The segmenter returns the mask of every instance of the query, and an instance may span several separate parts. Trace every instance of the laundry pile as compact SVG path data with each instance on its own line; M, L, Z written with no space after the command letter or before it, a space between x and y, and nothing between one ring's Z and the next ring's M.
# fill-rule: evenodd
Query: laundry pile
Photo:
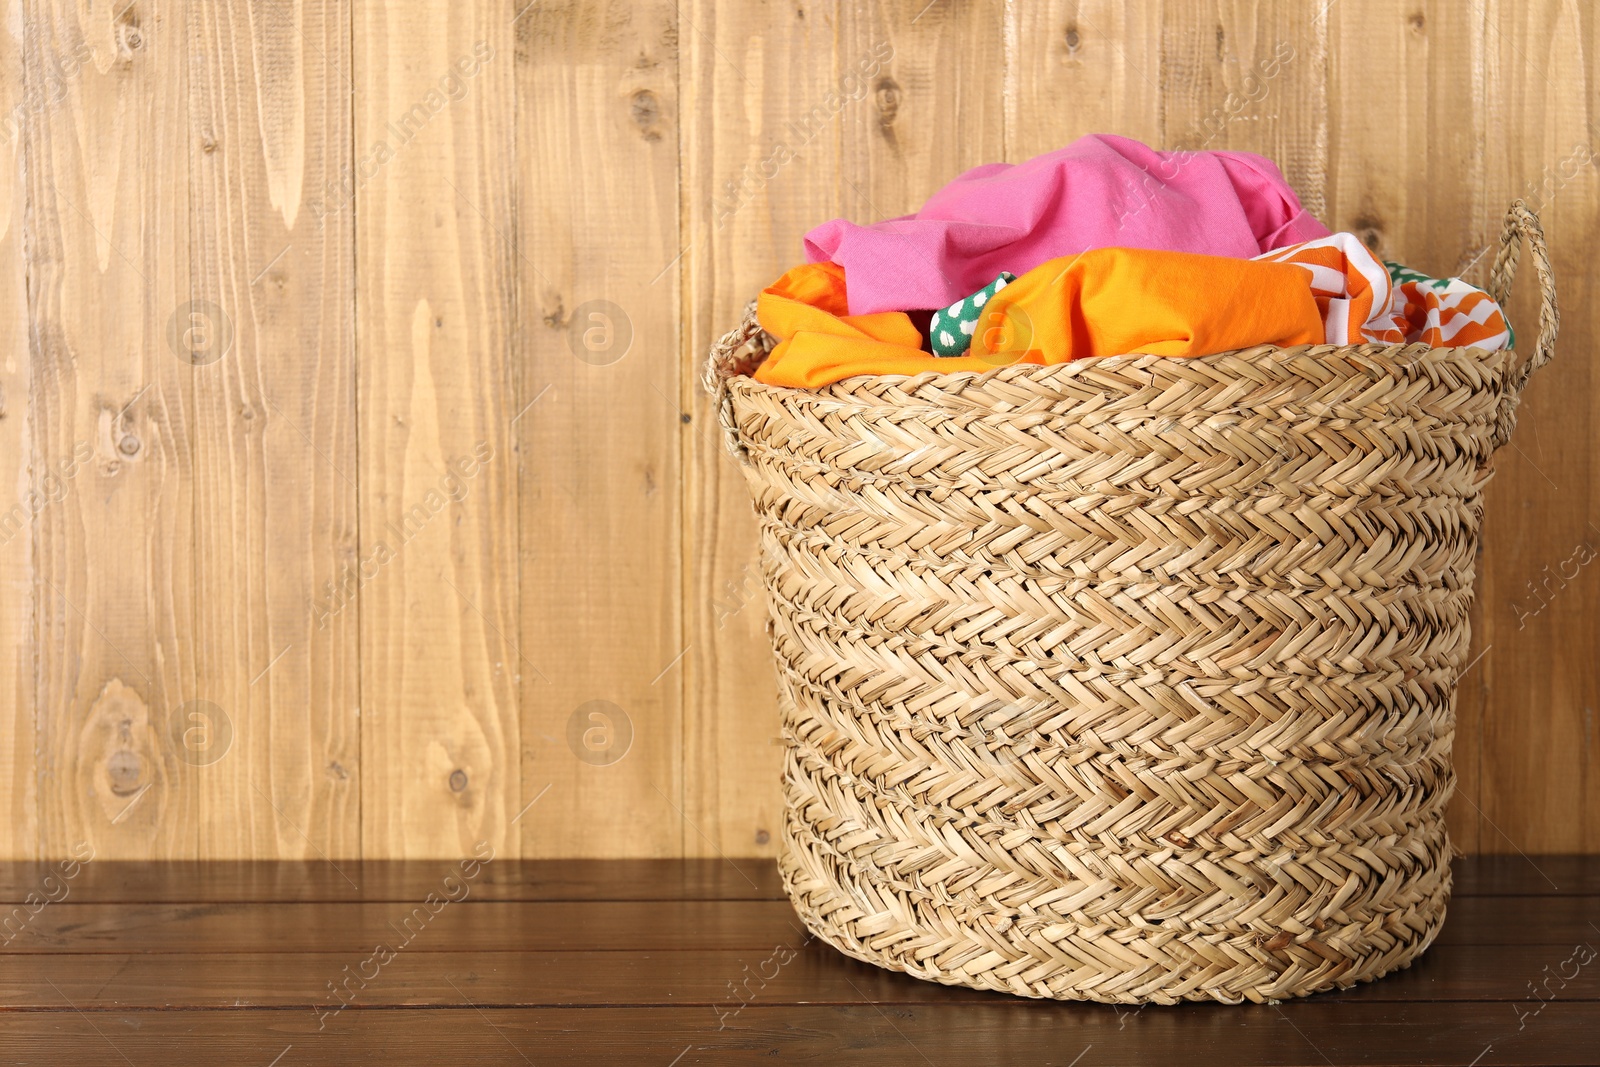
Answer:
M760 294L759 323L779 342L754 375L769 385L815 388L855 375L980 370L1016 363L1053 364L1085 357L1142 353L1190 357L1263 345L1402 343L1497 349L1513 343L1501 308L1487 294L1457 279L1433 279L1398 264L1381 262L1351 233L1332 233L1304 210L1274 163L1244 152L1159 152L1122 136L1092 135L1019 165L991 164L965 172L930 198L916 214L866 226L836 219L812 230L804 242L809 263L793 268Z

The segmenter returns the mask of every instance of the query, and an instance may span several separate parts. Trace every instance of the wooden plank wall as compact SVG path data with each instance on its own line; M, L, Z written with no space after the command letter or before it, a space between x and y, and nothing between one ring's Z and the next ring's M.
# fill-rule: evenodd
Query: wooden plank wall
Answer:
M1595 709L1600 703L1600 471L1592 249L1600 240L1600 13L1562 0L881 1L313 0L274 6L239 0L10 0L0 35L0 820L0 856L301 857L457 856L488 840L500 855L721 856L771 854L777 838L779 749L755 537L744 489L697 381L700 356L755 291L801 257L800 236L820 220L902 214L969 165L1035 155L1089 132L1120 132L1166 147L1268 153L1325 221L1416 267L1484 281L1505 203L1523 195L1543 214L1565 300L1558 360L1534 382L1489 496L1471 665L1461 688L1453 832L1468 852L1600 851ZM1535 305L1524 290L1511 306L1528 337Z

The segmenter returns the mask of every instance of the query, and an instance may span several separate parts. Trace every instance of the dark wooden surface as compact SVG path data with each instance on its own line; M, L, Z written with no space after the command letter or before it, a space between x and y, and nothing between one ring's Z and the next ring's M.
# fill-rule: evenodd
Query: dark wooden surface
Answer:
M1074 1065L1129 1064L1454 1064L1480 1066L1600 1063L1600 956L1580 965L1600 947L1600 865L1594 857L1484 857L1459 861L1450 919L1435 946L1413 968L1357 989L1276 1005L1125 1008L1033 1001L924 983L850 960L809 938L784 899L772 864L762 861L492 861L468 877L452 862L170 864L89 862L68 874L53 864L0 863L0 1065L113 1064L500 1064L622 1063L678 1067L707 1063ZM392 958L372 962L379 943L393 950Z

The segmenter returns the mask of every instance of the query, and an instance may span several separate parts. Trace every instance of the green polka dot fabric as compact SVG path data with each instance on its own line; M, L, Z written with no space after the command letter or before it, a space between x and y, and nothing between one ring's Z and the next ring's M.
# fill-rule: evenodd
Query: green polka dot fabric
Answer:
M929 334L932 353L938 357L954 357L966 354L983 307L991 297L1015 280L1015 276L1003 271L993 282L971 295L956 302L949 307L935 312L930 321Z

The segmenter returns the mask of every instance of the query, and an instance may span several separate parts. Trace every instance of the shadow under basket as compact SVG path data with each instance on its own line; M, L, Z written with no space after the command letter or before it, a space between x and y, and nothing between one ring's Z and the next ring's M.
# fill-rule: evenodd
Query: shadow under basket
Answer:
M772 347L753 313L713 347L704 379L755 500L786 744L782 879L800 917L817 936L849 956L931 981L1038 997L1131 1004L1284 999L1372 979L1410 964L1440 931L1451 887L1445 808L1455 785L1451 759L1457 681L1465 664L1483 491L1529 375L1550 358L1559 319L1539 219L1520 200L1510 207L1489 290L1504 305L1526 239L1542 288L1534 353L1381 344L1266 347L1197 358L1129 356L948 374L857 376L814 391L767 386L747 376Z

